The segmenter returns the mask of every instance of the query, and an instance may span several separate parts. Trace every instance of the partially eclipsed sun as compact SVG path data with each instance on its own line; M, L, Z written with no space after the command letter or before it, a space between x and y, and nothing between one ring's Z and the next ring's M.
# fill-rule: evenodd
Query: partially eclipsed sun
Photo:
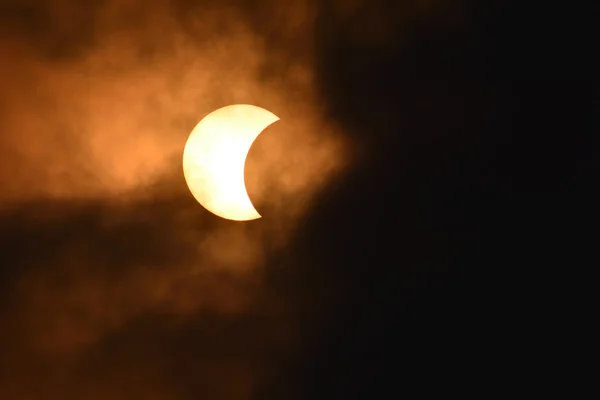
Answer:
M211 113L201 120L191 133L185 146L183 157L183 167L185 179L192 194L201 205L214 214L223 218L238 221L258 220L261 216L254 207L247 193L244 178L244 170L246 158L253 142L264 129L279 119L276 115L262 108L251 105L239 104L221 108Z

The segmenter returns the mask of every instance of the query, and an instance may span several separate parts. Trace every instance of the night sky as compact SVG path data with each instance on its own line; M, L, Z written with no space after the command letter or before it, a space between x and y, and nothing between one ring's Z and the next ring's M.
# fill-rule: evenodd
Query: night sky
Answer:
M8 400L182 399L233 400L359 399L500 393L534 381L530 374L537 364L551 364L559 349L548 355L543 346L550 334L545 315L559 325L563 291L579 267L598 265L587 251L594 244L598 146L597 88L592 78L591 25L584 21L585 12L547 6L529 9L519 2L346 0L150 1L0 0L0 398ZM186 138L199 120L214 109L234 103L250 103L269 109L282 119L266 129L251 148L246 165L247 190L263 218L245 223L223 220L202 209L186 187L180 162Z

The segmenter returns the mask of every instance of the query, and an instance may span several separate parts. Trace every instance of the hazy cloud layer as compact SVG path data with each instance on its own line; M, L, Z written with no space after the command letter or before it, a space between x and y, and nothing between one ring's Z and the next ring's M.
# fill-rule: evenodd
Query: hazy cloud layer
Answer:
M2 2L0 37L2 89L0 96L0 237L3 246L0 396L5 399L188 399L199 395L212 399L250 398L261 375L267 372L268 355L290 340L293 321L289 322L261 280L275 252L283 247L313 195L343 165L348 149L330 122L326 120L313 84L310 4L302 2L286 8L257 28L257 16L269 6L265 3L249 14L242 4L225 6L217 2L194 5L177 2L106 1L94 6L72 1ZM269 210L265 218L245 225L212 217L196 203L186 189L180 162L184 144L194 125L211 110L233 103L250 103L265 107L281 117L256 143L249 156L246 173L249 190L256 204ZM268 39L271 34L297 43L293 51L278 51Z
M0 5L0 223L1 264L0 275L0 398L9 400L178 399L257 399L257 387L275 387L281 361L303 351L296 339L310 329L301 322L325 317L299 315L295 302L336 295L328 286L344 266L329 269L321 287L309 287L302 243L295 237L319 194L356 160L360 143L393 134L404 120L454 128L462 123L462 105L444 85L421 84L399 89L409 106L398 112L396 98L369 105L373 90L389 90L385 76L366 72L403 46L423 19L444 20L444 26L460 23L459 13L446 12L446 1L311 1L149 1L1 0ZM268 109L282 118L261 134L247 156L246 181L250 196L264 218L247 223L227 222L208 213L195 201L185 186L181 162L186 138L200 119L214 109L234 103L251 103ZM388 217L373 194L381 188L364 175L360 181L375 213L361 215L365 226ZM344 108L356 131L348 133L334 117ZM327 252L329 229L317 230L320 252ZM416 141L430 141L421 128L411 127ZM398 155L391 150L380 153L382 166ZM389 167L378 179L395 182L395 171ZM437 89L437 102L422 99ZM346 287L364 282L355 275ZM343 248L350 229L336 243ZM339 90L334 102L326 91ZM364 230L358 237L368 239L372 232ZM422 159L415 151L405 158ZM361 210L349 207L351 218Z

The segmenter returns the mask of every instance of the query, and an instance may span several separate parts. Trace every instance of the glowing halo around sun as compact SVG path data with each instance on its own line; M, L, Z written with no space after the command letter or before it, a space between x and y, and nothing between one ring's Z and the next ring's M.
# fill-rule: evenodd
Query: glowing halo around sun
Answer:
M268 110L256 106L244 104L237 104L224 107L212 112L199 122L190 135L186 143L183 156L183 170L186 182L194 198L206 209L219 217L236 221L246 221L262 218L254 207L247 193L244 178L244 168L247 155L254 141L266 127L280 119Z

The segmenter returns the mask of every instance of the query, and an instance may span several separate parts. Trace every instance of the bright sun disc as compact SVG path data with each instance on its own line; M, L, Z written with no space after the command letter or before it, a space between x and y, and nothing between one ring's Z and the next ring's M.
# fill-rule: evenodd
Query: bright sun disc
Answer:
M261 216L254 207L249 197L245 186L244 175L245 160L253 142L266 127L279 120L277 116L265 109L251 105L240 104L223 107L211 113L201 120L191 133L185 146L183 157L183 169L186 182L195 199L206 209L223 218L238 221L246 221L260 218Z

